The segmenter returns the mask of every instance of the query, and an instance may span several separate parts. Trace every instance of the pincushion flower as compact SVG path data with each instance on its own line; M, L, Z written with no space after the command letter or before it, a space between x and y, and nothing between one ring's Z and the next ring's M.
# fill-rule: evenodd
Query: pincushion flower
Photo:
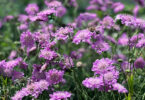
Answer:
M29 94L35 98L37 98L39 95L40 94L45 90L48 90L49 83L45 80L40 80L40 81L32 83L31 84L26 86L27 90L28 92L29 90Z
M60 6L62 7L57 8L56 13L57 18L58 17L62 17L66 14L67 10L64 6Z
M94 74L104 74L105 73L109 70L115 69L113 68L115 67L111 64L115 63L110 59L108 58L103 58L99 60L98 58L93 64L92 71L96 73Z
M144 29L145 27L145 20L140 18L137 18L135 23L137 28L139 28Z
M48 9L55 10L56 14L57 17L61 17L65 14L67 10L66 9L62 4L61 2L55 0L50 2L45 1L45 3L48 7Z
M26 22L29 18L28 15L22 14L21 13L18 17L18 21L20 21L22 23Z
M37 12L37 16L48 17L48 15L55 14L56 14L56 11L52 9L46 9L42 11L38 13Z
M26 62L22 61L19 63L20 68L23 69L27 69L28 68L28 64Z
M18 65L19 65L22 60L22 58L20 57L18 58L17 58L13 60L11 60L6 63L6 67L9 68L13 68Z
M129 43L130 47L136 47L137 44L139 40L143 39L144 38L144 34L142 33L138 33L140 34L134 35L130 38L130 45Z
M142 70L145 66L145 60L141 57L139 57L139 59L138 57L134 63L135 68L142 68Z
M119 13L116 17L116 21L119 20L121 20L121 23L126 25L127 26L136 26L135 20L136 22L136 18L130 15L120 14Z
M82 84L86 87L91 89L94 90L95 88L99 88L98 89L103 86L103 80L101 78L97 77L91 77L89 78L85 78L87 79L83 80Z
M49 2L46 0L45 1L45 3L48 7L50 9L54 8L55 9L63 5L62 4L60 1L53 0Z
M0 62L0 67L1 71L0 69L0 75L4 74L4 70L6 66L6 62L7 61L3 60L1 61Z
M128 36L127 37L126 33L123 33L118 40L118 44L123 46L127 46L129 41Z
M97 41L91 44L91 47L99 54L100 54L105 51L107 51L111 48L110 47L108 43L103 41L104 40L100 40L98 41Z
M39 8L36 3L31 3L33 4L28 4L26 8L25 7L25 11L28 13L26 14L32 15L36 14L39 10Z
M50 34L48 33L43 33L43 34L39 32L35 32L34 36L35 42L36 40L39 44L40 45L43 47L44 46L45 48L46 44L49 44L50 40Z
M33 67L32 76L31 74L31 79L34 81L39 81L46 78L45 74L46 73L42 72L41 71L42 66L40 65L38 65L34 64Z
M29 95L29 93L26 88L22 88L21 90L16 92L16 94L12 97L10 98L13 100L22 100L23 98L24 97Z
M28 25L25 23L26 24L22 24L17 28L20 30L24 31L28 29Z
M90 43L91 42L90 39L91 41L91 36L94 34L87 29L85 29L83 30L78 31L74 37L73 42L73 43L78 44L81 42L85 42Z
M91 13L85 12L86 13L82 13L77 17L75 22L76 22L78 27L84 26L83 25L83 24L89 21L91 21L97 18L97 15L95 13Z
M6 62L5 60L0 61L0 67L1 71L0 69L0 75L1 75L11 78L14 82L14 80L22 78L24 75L24 73L22 72L16 71L14 68L17 66L21 66L22 58L17 58L13 60L11 60Z
M3 20L5 22L7 22L15 18L13 17L15 16L9 15L7 16L5 16Z
M112 2L112 0L90 0L90 4L87 8L87 10L100 10L105 12L110 6L109 6Z
M32 22L39 21L48 21L48 16L40 16L36 15L38 16L30 16L30 18L29 18Z
M45 90L48 90L49 83L45 80L40 80L39 82L35 82L27 85L26 87L21 89L21 90L16 92L16 94L12 97L10 98L13 100L21 100L26 96L30 95L34 97L35 98L37 98L39 95L40 94Z
M7 62L5 60L1 61L1 65L0 63L1 67L0 65L1 69L1 73L3 76L12 77L12 75L14 71L14 67L18 66L20 63L22 59L20 58L16 58L18 59L11 60Z
M95 28L95 32L99 34L104 34L104 30L103 26L96 26ZM95 36L94 35L94 37L95 37Z
M114 26L114 22L113 18L109 17L111 16L107 16L105 17L104 17L101 23L104 29L105 28L110 29Z
M48 21L48 19L49 21L48 16L55 15L56 17L56 11L53 9L46 9L42 11L39 12L39 14L38 12L36 16L31 16L30 19L32 22L37 21Z
M52 60L56 58L58 56L56 52L48 49L42 49L40 52L39 57L42 58L46 59L47 60Z
M64 81L63 77L64 73L64 71L54 69L50 69L49 71L45 73L46 77L46 79L50 85L58 84L59 83Z
M58 91L54 92L55 93L48 95L50 96L50 100L69 100L67 99L71 97L71 93L66 91Z
M117 13L121 11L125 8L124 4L123 4L120 2L116 2L112 4L112 8L113 8L115 13Z
M117 80L119 76L119 72L116 70L112 69L112 70L107 72L103 74L102 73L100 77L103 79L104 85L111 85L117 82Z
M24 73L22 72L17 71L13 71L12 75L12 79L13 81L17 79L22 79L20 78L24 77Z
M73 33L73 29L69 27L63 27L65 28L62 27L60 28L56 31L55 36L58 40L67 40L70 35L71 37Z
M135 28L139 28L144 29L145 27L145 20L138 18L134 17L134 16L122 14L118 14L116 17L116 21L119 20L121 20L121 23L125 25L125 26L129 26Z
M27 52L29 52L30 49L34 47L35 47L35 43L34 38L30 31L25 31L27 32L23 32L20 37L20 40L22 48L27 48Z
M128 91L125 87L118 83L116 83L111 86L113 86L113 90L116 90L120 93L127 93Z
M141 48L145 47L145 38L141 39L140 39L136 45L137 48Z

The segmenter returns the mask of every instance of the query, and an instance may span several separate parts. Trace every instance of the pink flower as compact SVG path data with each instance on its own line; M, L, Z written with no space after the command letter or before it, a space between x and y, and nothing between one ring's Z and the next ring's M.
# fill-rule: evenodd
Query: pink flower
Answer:
M98 88L99 89L102 85L103 87L103 80L101 78L97 77L89 77L91 78L86 78L85 81L84 79L82 83L85 87L90 88L93 90L96 88Z
M87 29L82 30L78 31L74 37L73 42L73 43L78 44L81 42L85 42L90 43L91 41L90 42L91 38L92 34L93 36L92 32L91 32Z
M50 94L50 100L69 100L67 99L71 97L71 93L66 91L57 91L52 94Z
M127 93L128 92L126 88L120 84L119 83L115 83L114 85L113 83L113 90L116 90L120 93Z

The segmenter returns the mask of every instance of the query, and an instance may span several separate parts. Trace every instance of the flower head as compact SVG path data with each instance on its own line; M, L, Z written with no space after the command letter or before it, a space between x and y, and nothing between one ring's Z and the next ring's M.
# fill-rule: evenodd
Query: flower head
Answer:
M21 89L21 90L16 92L16 94L12 97L10 98L13 100L22 100L23 98L24 97L30 95L34 97L35 98L37 98L39 95L40 94L45 90L48 90L48 86L49 86L48 82L45 80L40 80L39 82L35 82L27 85L26 87Z
M39 81L46 78L45 73L40 71L42 66L34 64L33 66L33 70L31 78L33 81Z
M52 60L58 56L56 52L51 50L44 49L40 51L39 57L42 58L46 59L47 60Z
M115 69L114 68L113 64L112 66L113 62L113 61L108 58L103 58L99 60L98 58L93 64L92 71L96 73L96 74L100 74L105 73L109 70Z
M110 29L114 26L114 22L113 18L109 17L111 16L108 16L104 17L102 22L101 23L104 29L105 28Z
M50 94L50 100L66 100L71 97L71 93L66 91L56 91L58 92L54 92L53 94Z
M105 73L106 74L99 76L102 77L103 81L104 81L104 85L111 85L117 82L117 80L119 76L119 72L116 70L112 70Z
M48 9L53 10L55 10L56 14L57 17L61 17L66 13L66 9L62 4L61 2L55 0L50 2L45 1L45 3L48 7Z
M117 2L112 4L112 8L113 8L115 13L117 13L121 11L125 8L124 4L121 3L121 2Z
M139 57L139 59L138 57L134 63L135 68L144 68L145 66L145 60L141 57Z
M134 35L130 38L130 45L129 43L130 47L131 47L135 46L134 47L137 45L138 41L144 38L144 34L142 33L138 33L140 34Z
M108 51L110 48L109 44L106 42L99 40L101 41L97 41L91 44L91 47L99 54L100 54L105 51Z
M91 78L86 78L85 81L84 79L82 83L85 87L90 88L93 90L96 88L98 88L99 89L102 85L103 87L103 80L101 78L97 77L89 77Z
M78 44L81 42L85 42L90 43L91 36L93 35L92 32L91 32L87 29L83 29L85 30L81 30L77 32L75 36L74 35L73 43Z
M122 33L122 35L118 40L118 44L124 46L128 45L128 42L129 40L125 32L123 35Z
M80 27L84 24L82 23L85 23L89 21L91 21L97 18L96 14L95 13L91 13L85 12L87 13L81 13L76 19L77 26Z
M46 77L46 79L50 85L57 84L64 81L63 77L64 73L64 71L53 69L49 70L49 71L45 73Z
M73 33L73 29L68 27L63 28L62 26L61 28L57 30L55 35L58 40L67 40L69 36L70 34L70 37Z
M26 47L27 48L27 52L28 51L33 47L35 46L35 42L32 34L30 33L32 32L27 31L25 32L23 32L20 37L20 40L22 48Z
M122 14L118 14L116 17L116 21L119 20L121 20L121 23L125 25L125 26L129 26L135 28L139 28L144 29L145 27L145 20L138 18L134 17L134 16Z
M113 83L113 90L116 90L120 93L127 93L128 92L126 88L120 84L119 83L115 83L114 85Z
M141 39L140 39L136 45L137 48L141 48L145 47L145 38Z
M22 22L26 22L29 18L27 15L21 14L18 16L18 21Z
M37 4L33 3L32 4L28 4L26 8L25 7L25 12L26 10L27 14L32 15L36 14L39 10L39 6L38 8Z

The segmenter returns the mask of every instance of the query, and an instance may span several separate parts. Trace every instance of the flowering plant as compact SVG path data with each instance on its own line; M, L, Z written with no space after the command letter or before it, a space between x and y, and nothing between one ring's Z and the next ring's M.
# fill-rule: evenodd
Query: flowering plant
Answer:
M22 3L18 2L16 4L12 1L12 5L15 5L22 9L22 11L15 11L17 12L5 16L5 15L0 18L0 99L5 100L144 100L145 96L144 89L145 75L144 71L145 63L145 19L141 18L144 16L145 2L144 0L134 0L128 2L133 4L131 9L126 8L130 5L125 2L119 2L112 0L86 0L86 3L82 0L41 0L30 2L31 1L26 2L22 1L26 7L21 7Z

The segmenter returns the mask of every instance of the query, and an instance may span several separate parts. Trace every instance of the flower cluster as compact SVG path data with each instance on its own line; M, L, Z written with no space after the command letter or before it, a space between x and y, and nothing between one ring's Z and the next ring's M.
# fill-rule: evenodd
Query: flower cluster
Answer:
M98 58L93 64L92 70L96 76L97 74L98 76L99 77L93 76L95 77L86 78L82 83L85 87L93 89L97 89L96 88L100 90L101 91L118 90L118 92L122 93L126 93L128 92L121 84L117 83L117 80L119 76L119 72L115 69L115 66L113 66L114 63L111 59L107 58L103 58L99 60Z
M23 98L24 97L30 95L34 97L35 98L37 98L39 95L40 94L45 90L48 90L49 83L45 80L40 80L42 81L32 83L27 85L24 89L23 87L20 91L16 91L18 92L10 99L15 100L22 100Z
M14 70L14 68L17 66L21 66L19 67L23 69L23 67L27 67L27 64L21 59L23 58L17 58L13 60L11 60L6 62L5 60L0 61L0 67L1 71L0 69L0 75L7 76L7 77L11 77L13 81L14 80L19 79L23 77L24 75L24 73L19 71Z
M104 12L107 11L108 8L110 8L114 9L115 14L116 13L121 11L124 10L124 4L123 4L120 2L113 2L113 0L90 0L90 4L87 8L87 10L100 10Z
M61 82L62 82L66 81L63 79L64 71L60 71L55 69L50 69L52 70L48 70L50 71L45 73L46 77L46 79L49 83L50 85L55 84L57 84Z
M119 20L121 20L121 23L127 26L133 27L136 28L143 28L141 29L145 28L145 20L138 18L135 17L130 15L120 14L116 16L116 21Z

